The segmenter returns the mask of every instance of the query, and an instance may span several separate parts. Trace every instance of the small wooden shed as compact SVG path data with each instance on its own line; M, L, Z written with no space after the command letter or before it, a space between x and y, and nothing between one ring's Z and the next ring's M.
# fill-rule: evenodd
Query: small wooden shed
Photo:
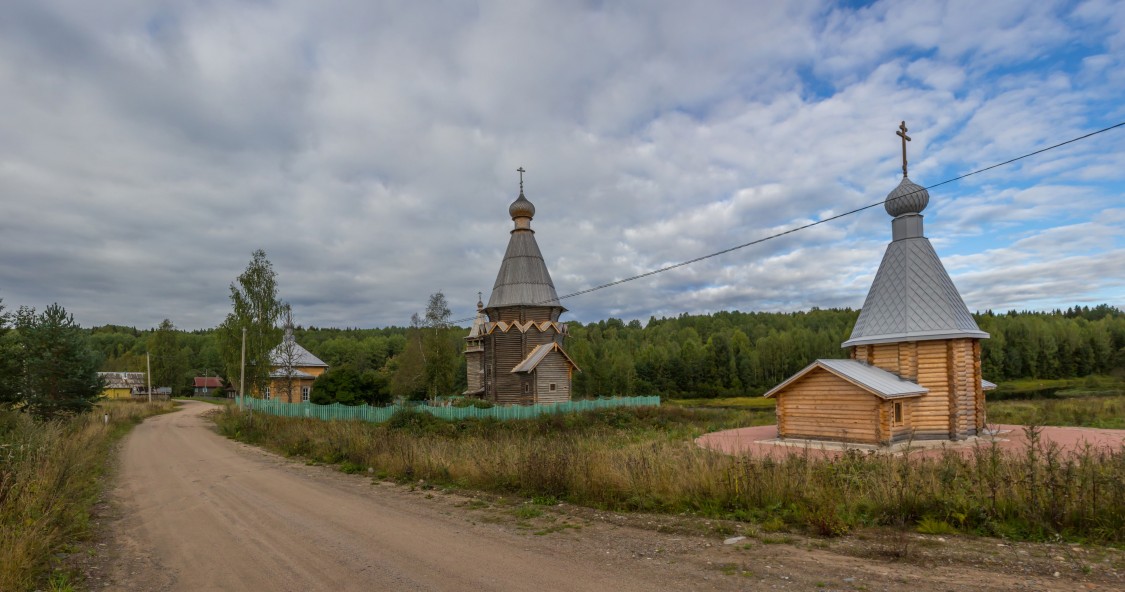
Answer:
M928 392L926 388L881 369L853 360L825 359L816 361L764 395L777 398L778 432L781 437L865 443L891 443L910 438L913 427L913 403Z

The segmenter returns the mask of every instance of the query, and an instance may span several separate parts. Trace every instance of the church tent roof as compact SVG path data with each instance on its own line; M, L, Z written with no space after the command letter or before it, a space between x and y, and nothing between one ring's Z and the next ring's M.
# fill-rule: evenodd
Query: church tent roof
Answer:
M521 179L521 190L518 198L508 209L515 224L486 309L492 309L510 306L546 306L562 308L552 281L530 225L536 209L523 194Z
M923 236L892 241L888 247L850 338L843 343L843 347L866 344L965 337L976 338L989 338L988 334L979 329L939 259L929 240Z

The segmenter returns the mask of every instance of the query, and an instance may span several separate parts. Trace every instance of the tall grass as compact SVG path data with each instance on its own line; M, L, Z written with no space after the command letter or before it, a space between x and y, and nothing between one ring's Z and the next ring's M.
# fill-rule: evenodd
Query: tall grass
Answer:
M988 403L988 418L990 422L1006 424L1064 426L1075 426L1114 429L1125 429L1125 397L1084 397L1080 398L994 401Z
M173 404L102 403L91 413L51 422L36 422L25 414L11 411L0 411L0 591L32 589L42 584L51 566L52 556L89 531L90 508L97 500L111 445L144 417L173 409ZM104 420L105 413L109 415L108 425Z
M534 496L548 496L605 509L696 513L744 520L784 524L826 535L840 535L857 526L943 524L960 531L1038 540L1057 535L1073 540L1125 543L1125 449L1085 449L1069 455L1032 435L1033 445L1026 454L1008 454L995 447L982 446L965 455L951 451L935 459L850 453L836 459L820 460L800 451L781 459L732 457L695 447L690 437L714 429L739 425L758 414L660 408L555 416L517 422L446 422L418 414L401 414L382 426L355 422L326 422L246 414L230 408L216 417L223 434L317 461L370 468L387 477Z

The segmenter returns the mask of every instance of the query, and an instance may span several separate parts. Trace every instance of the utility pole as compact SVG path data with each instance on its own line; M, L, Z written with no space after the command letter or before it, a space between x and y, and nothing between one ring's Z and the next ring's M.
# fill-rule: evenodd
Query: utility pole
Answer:
M147 351L146 354L146 373L148 396L148 401L151 405L152 401L152 389L150 355Z
M240 373L240 407L245 410L246 401L245 400L245 360L246 338L246 329L244 326L242 329L241 356Z

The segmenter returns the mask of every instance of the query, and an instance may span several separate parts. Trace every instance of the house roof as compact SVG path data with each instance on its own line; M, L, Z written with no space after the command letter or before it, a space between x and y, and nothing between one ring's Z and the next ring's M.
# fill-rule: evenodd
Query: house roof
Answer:
M105 379L105 388L115 388L113 389L123 388L144 387L146 383L146 375L142 372L98 372L97 374Z
M193 382L193 388L222 388L222 378L215 376L206 376L204 377L194 377Z
M563 356L568 363L576 369L578 368L571 358L566 353L557 343L553 342L549 344L541 344L532 349L527 356L527 357L511 370L512 373L529 372L533 371L552 351L556 351Z
M291 369L287 372L285 367L279 367L270 372L270 378L289 378L302 379L306 378L311 379L317 378L311 374L298 369L295 367Z
M271 365L277 367L288 365L291 358L292 366L296 368L303 367L322 367L326 368L329 366L295 341L291 329L287 328L281 343L270 352Z
M982 390L993 390L997 388L996 384L984 379L981 380L982 386Z
M534 213L534 206L524 197L522 189L520 195L510 208L510 212L516 224L511 233L510 239L489 300L486 308L491 309L510 306L552 306L566 310L561 305L543 257L530 227L530 222Z
M904 380L894 374L876 367L854 360L846 359L818 359L766 393L764 397L772 397L802 377L819 368L831 373L882 398L887 399L920 396L928 392L928 389L910 381Z

